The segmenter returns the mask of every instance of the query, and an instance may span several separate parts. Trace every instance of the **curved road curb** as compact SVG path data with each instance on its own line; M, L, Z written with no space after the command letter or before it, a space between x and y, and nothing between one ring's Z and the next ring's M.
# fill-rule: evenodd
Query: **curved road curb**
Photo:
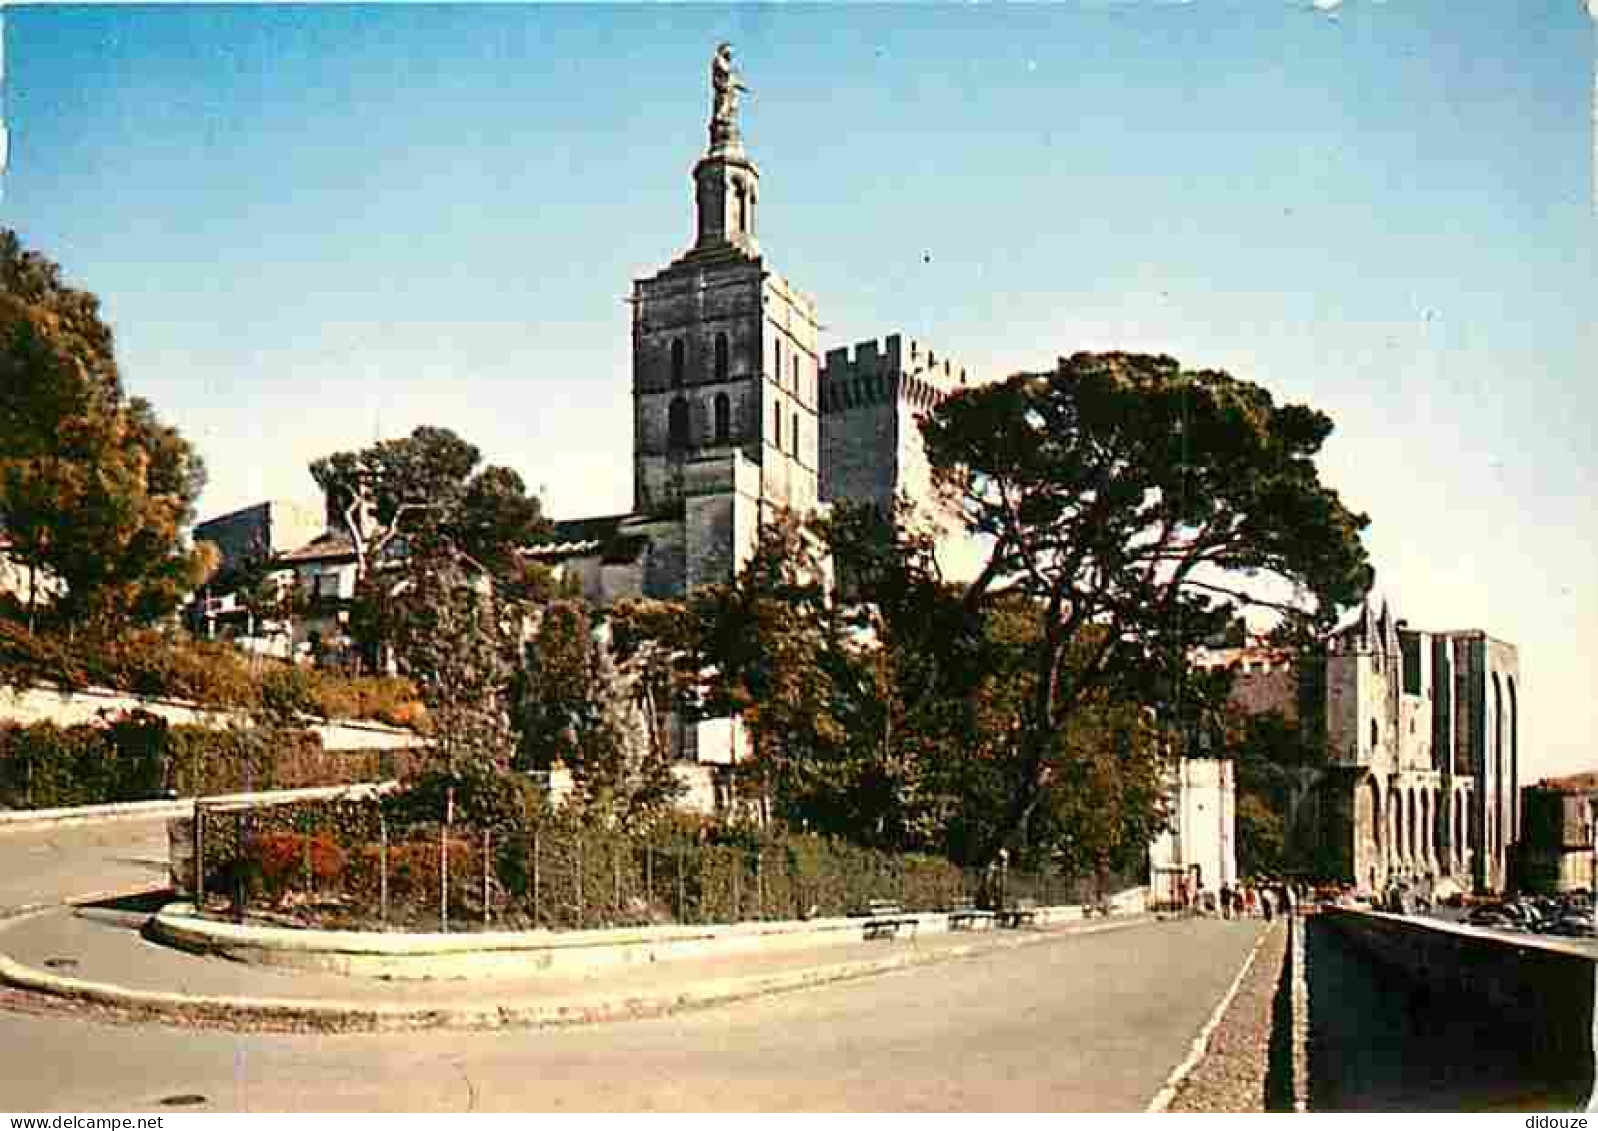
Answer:
M776 974L701 981L687 986L618 996L494 1006L420 1007L389 1003L376 1005L351 1002L186 994L138 989L65 977L29 967L0 952L0 983L54 997L131 1009L179 1019L244 1022L267 1021L324 1025L347 1031L367 1031L569 1025L659 1016L682 1009L701 1007L865 977L904 968L1142 925L1155 920L1142 917L1061 932L1044 932L960 946L932 953L905 952L879 959L825 965Z

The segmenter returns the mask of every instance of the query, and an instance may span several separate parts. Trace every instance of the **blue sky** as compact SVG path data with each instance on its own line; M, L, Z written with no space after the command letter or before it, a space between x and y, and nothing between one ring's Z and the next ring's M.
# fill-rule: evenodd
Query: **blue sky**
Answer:
M686 248L693 216L689 169L704 146L709 51L720 38L735 43L748 85L743 131L762 173L761 237L771 264L818 301L830 347L903 329L988 376L1041 367L1078 348L1165 351L1194 366L1221 367L1328 412L1337 423L1322 473L1374 521L1368 536L1382 591L1419 627L1481 627L1522 647L1525 776L1598 766L1598 385L1595 372L1594 24L1576 0L1535 4L1190 2L1088 1L1047 6L11 7L6 12L5 117L11 141L2 220L104 300L128 384L195 440L212 470L202 515L269 497L315 498L305 466L317 456L430 423L448 425L524 475L557 517L625 510L630 503L629 288Z

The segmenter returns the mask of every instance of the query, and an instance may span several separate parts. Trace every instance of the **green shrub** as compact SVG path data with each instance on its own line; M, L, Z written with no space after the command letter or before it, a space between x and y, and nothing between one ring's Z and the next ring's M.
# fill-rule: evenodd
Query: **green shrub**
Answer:
M497 818L489 840L488 918L502 925L535 925L565 929L669 922L701 923L843 915L858 912L874 899L894 900L911 911L939 911L975 894L968 876L950 861L936 857L895 855L820 836L763 834L724 827L691 815L675 814L647 834L629 835L588 824L576 809L553 813L529 807L520 818ZM326 914L339 925L379 925L382 870L377 804L345 801L333 804L305 803L257 811L257 827L329 836L342 853L340 907ZM437 924L439 828L443 802L435 791L412 791L386 798L381 807L389 831L387 924L432 928ZM450 832L450 918L468 927L484 921L483 832L458 817ZM209 870L215 871L238 850L221 818L217 835L207 834ZM303 868L287 882L303 886Z
M0 686L27 687L42 682L70 688L81 688L91 682L91 677L80 656L66 646L65 642L40 634L29 633L23 626L0 620Z
M345 676L332 673L299 669L311 677L308 696L314 705L310 710L328 719L373 719L399 726L414 726L424 716L414 685L407 679L384 676Z
M76 804L84 788L83 771L92 771L103 746L98 733L87 727L62 728L46 723L28 727L0 723L0 803L11 808L46 808Z
M161 719L143 712L133 712L102 725L81 725L63 728L46 722L25 727L0 723L0 806L15 808L47 808L150 799L161 795L163 788L167 727Z
M258 790L338 785L386 780L409 771L414 752L381 750L327 751L315 732L295 728L171 726L148 712L133 711L104 723L63 728L49 723L22 726L0 722L0 808L43 808L141 800L164 796L169 790L181 796L201 796Z
M299 715L326 714L320 710L315 674L309 670L290 665L273 664L262 673L260 680L260 698L262 707L267 711L290 717Z
M309 714L331 719L370 719L415 729L425 728L426 715L409 680L384 676L355 677L294 666L277 660L248 656L226 642L196 640L147 629L121 631L110 637L81 632L70 638L46 631L31 632L16 622L0 618L0 686L25 687L46 683L76 690L96 684L140 696L189 700L206 705L243 709L264 708L285 715Z
M137 695L183 699L209 704L234 707L250 707L260 704L259 681L246 657L225 643L170 638L154 630L126 631L107 641L81 637L77 644L108 685Z

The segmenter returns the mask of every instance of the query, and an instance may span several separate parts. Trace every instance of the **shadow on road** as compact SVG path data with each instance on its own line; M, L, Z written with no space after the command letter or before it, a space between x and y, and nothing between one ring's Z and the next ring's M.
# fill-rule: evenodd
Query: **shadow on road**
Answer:
M86 902L78 905L80 910L91 911L104 911L125 914L154 914L176 897L171 888L157 891L145 892Z
M1312 1111L1566 1111L1584 1108L1592 1085L1591 1066L1583 1070L1536 1062L1528 1052L1524 1035L1440 1001L1355 952L1329 927L1311 920L1306 937L1306 968L1309 996L1309 1103Z
M133 894L82 903L75 906L74 913L78 917L134 930L143 935L151 919L164 906L173 900L174 894L169 888L157 891Z

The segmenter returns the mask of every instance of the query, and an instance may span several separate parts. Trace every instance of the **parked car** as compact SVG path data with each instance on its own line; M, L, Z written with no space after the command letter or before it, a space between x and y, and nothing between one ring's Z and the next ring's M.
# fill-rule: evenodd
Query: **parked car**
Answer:
M1546 928L1546 934L1563 937L1588 938L1594 937L1594 922L1591 916L1567 914Z
M1518 914L1512 911L1507 904L1482 904L1472 909L1464 920L1471 925L1498 929L1523 930L1525 925Z

